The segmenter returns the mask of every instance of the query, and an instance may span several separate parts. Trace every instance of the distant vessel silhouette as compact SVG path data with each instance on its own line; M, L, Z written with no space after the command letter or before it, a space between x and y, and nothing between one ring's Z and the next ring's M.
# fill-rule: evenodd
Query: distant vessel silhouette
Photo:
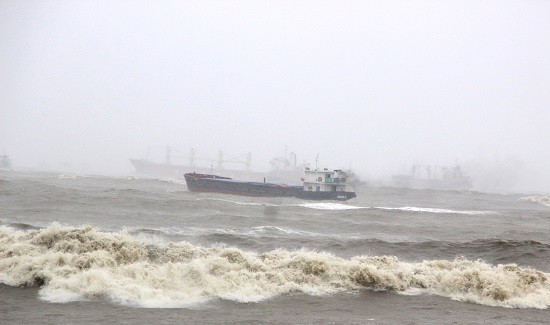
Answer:
M9 156L5 154L5 151L4 153L1 157L0 155L0 169L9 170L13 169L12 168L11 160Z
M392 177L394 186L402 188L425 189L444 190L470 190L473 186L471 177L464 175L459 165L452 167L439 166L421 165L416 164L412 166L410 175L395 175Z
M199 157L192 147L188 154L184 154L180 151L168 146L166 149L166 158L164 163L153 162L148 159L139 159L129 158L130 162L134 166L136 175L148 177L163 177L180 178L186 173L192 172L207 173L215 172L225 175L248 178L253 176L260 177L264 175L256 175L250 170L251 154L249 153L236 158L226 158L221 150L219 151L217 159L206 157ZM186 164L172 164L172 157L173 159L172 150L182 154L176 157L181 158L185 158L189 162ZM223 167L227 163L244 165L244 169L227 169ZM198 166L196 161L208 161L211 165L210 167ZM213 165L215 161L216 166Z
M285 157L275 157L270 160L270 170L267 172L255 172L251 170L251 153L235 157L230 157L226 155L220 150L216 158L210 157L191 148L187 154L168 146L166 149L165 162L161 163L154 162L148 159L141 159L129 158L130 162L134 166L136 175L146 177L158 177L181 178L184 174L194 172L201 174L216 174L221 176L249 180L263 180L265 177L269 182L280 183L287 183L293 185L300 184L301 180L304 176L304 170L307 165L306 163L297 164L296 154L292 151L288 156L285 149ZM188 162L184 164L176 164L172 163L172 157L183 158L183 160ZM241 165L245 168L240 169L232 168L226 168L227 163L232 166ZM180 154L175 156L171 153L174 151ZM211 166L204 166L205 164L209 164ZM198 165L202 162L202 166Z

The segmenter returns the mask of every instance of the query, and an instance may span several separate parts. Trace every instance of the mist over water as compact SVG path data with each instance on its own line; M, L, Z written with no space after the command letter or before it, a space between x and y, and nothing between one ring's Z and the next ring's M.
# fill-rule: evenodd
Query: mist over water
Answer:
M271 158L295 152L299 163L304 162L329 168L350 168L372 185L391 185L391 175L409 173L414 164L449 167L458 164L473 178L474 190L499 193L520 192L546 194L550 193L550 157L544 139L548 139L550 71L548 3L541 1L503 1L495 11L493 5L474 1L418 2L322 2L278 3L244 1L153 4L139 1L129 6L124 2L102 3L49 2L29 3L10 0L0 3L0 72L0 149L10 155L15 169L50 170L75 173L126 176L135 172L128 158L145 158L159 163L166 162L166 146L172 147L172 164L188 164L190 148L196 151L197 164L207 167L215 163L221 150L226 160L252 153L251 170L268 171ZM226 169L245 169L242 164L227 163Z
M0 324L44 323L383 323L471 323L506 324L547 323L550 318L550 154L548 147L550 116L550 2L544 1L384 1L218 2L96 2L0 0ZM291 198L258 198L188 192L183 174L190 171L215 173L241 180L298 183L300 178L264 174L278 164L287 169L293 165L349 171L347 182L358 197L345 202L317 202Z

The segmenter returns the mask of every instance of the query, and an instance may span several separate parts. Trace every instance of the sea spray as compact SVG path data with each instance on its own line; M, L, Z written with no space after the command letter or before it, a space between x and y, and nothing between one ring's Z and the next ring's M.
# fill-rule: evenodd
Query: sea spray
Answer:
M364 209L367 207L361 207L344 204L336 203L330 203L323 202L319 203L304 203L297 205L299 206L312 209L325 210L351 210L360 209Z
M105 298L120 304L144 307L182 307L216 298L242 302L253 302L292 292L320 295L362 289L385 290L408 294L429 293L463 301L493 306L546 309L550 304L550 275L533 269L519 267L514 264L493 266L482 261L471 261L466 259L425 261L417 263L403 262L393 256L357 256L350 259L343 259L326 252L313 252L305 250L291 251L279 249L259 254L232 247L202 247L185 242L165 243L144 240L125 233L108 233L89 226L72 228L53 225L45 229L20 231L7 227L0 227L0 282L14 286L41 286L40 295L44 300L60 302L83 299Z
M482 215L497 214L493 211L479 211L459 210L455 210L436 208L411 207L406 207L375 207L375 209L386 210L396 210L408 212L423 212L439 214L455 214L476 215Z
M424 212L438 214L454 214L477 215L484 215L497 214L493 211L481 211L459 210L455 210L436 208L412 207L408 206L402 207L366 207L347 205L348 204L330 203L323 202L321 203L304 203L298 204L298 206L312 209L323 210L330 210L334 211L343 210L371 209L388 210L392 210L410 212Z
M523 197L518 200L521 202L533 202L537 203L550 207L550 197L546 196L530 196L528 197Z

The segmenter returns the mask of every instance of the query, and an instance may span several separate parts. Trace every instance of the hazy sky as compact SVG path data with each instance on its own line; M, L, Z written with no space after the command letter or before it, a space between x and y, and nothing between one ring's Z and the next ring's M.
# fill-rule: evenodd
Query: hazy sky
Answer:
M550 1L113 1L21 1L4 0L0 4L0 149L5 149L16 166L82 167L90 172L128 174L133 172L128 157L145 158L149 146L151 159L161 162L166 145L185 151L192 147L215 158L219 149L233 156L251 152L254 170L267 170L269 158L283 154L285 146L297 153L299 161L314 162L317 153L321 165L333 168L351 166L360 174L373 179L387 176L415 163L451 165L457 162L487 170L504 169L515 162L522 168L516 188L550 192Z

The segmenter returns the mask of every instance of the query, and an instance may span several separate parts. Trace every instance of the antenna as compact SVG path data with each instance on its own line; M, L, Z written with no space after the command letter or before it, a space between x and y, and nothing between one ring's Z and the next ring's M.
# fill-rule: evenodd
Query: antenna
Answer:
M318 168L318 160L319 154L316 155L316 159L315 163L316 161L316 167L315 169L317 172Z

